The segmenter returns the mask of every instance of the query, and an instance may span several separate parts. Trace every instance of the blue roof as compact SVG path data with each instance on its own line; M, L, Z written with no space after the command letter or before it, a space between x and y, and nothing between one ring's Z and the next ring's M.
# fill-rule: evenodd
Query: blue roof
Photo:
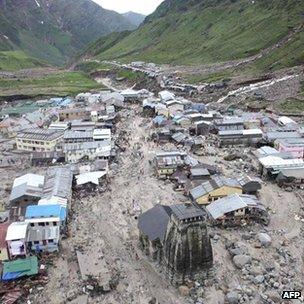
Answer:
M53 204L55 205L32 205L27 207L26 210L25 218L27 219L36 218L44 218L55 217L59 217L62 222L66 219L66 208L58 204Z
M153 120L154 123L156 124L160 124L167 120L164 116L160 115L158 116L156 116Z

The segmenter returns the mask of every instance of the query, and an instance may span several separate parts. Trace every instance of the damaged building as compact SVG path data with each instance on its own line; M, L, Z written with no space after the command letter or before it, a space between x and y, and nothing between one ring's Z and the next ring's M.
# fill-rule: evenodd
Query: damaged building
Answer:
M251 195L245 195L233 194L213 202L206 206L206 209L209 215L211 222L216 225L228 226L241 225L245 222L247 223L252 222L258 222L267 225L269 224L269 215L265 207L255 196Z
M154 161L156 172L159 178L165 178L171 175L179 168L183 167L185 164L185 159L187 155L185 152L173 151L168 151L170 152L165 152L159 153L155 156Z
M186 279L199 280L204 279L213 265L213 254L211 244L206 225L206 215L204 211L191 204L179 204L171 206L157 205L141 215L138 220L138 225L140 233L140 245L145 254L158 263L163 269L166 276L172 284L182 284Z

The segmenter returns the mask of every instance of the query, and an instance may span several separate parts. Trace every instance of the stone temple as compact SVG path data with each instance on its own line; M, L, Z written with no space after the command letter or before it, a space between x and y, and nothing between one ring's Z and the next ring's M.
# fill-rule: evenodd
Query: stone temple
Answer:
M213 254L211 244L206 225L206 215L204 211L197 207L191 204L179 204L171 206L157 205L140 216L138 220L138 225L140 233L140 246L147 256L161 265L166 276L173 285L182 284L188 279L201 281L207 276L213 265Z

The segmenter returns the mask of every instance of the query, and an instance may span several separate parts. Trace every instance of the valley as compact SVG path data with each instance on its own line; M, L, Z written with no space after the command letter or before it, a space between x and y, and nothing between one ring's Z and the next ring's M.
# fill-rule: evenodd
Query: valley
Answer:
M129 1L125 11L125 1L80 0L0 0L0 175L0 303L7 304L288 304L299 304L304 302L304 3L298 0L151 0L148 4L157 3L147 16L148 6L141 1ZM294 299L283 299L284 291L295 291Z

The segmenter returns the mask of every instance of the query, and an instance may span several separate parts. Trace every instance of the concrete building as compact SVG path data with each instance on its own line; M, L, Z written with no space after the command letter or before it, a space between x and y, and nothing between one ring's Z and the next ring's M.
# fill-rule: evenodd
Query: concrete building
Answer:
M107 159L111 158L111 154L112 148L111 141L107 140L102 141L89 142L75 143L69 143L64 145L64 150L66 161L69 163L76 163L83 160Z
M218 132L219 140L219 147L233 145L242 145L253 146L257 145L261 140L262 142L263 134L262 130L258 129L250 129L248 130L230 130L220 131Z
M26 256L27 254L26 240L28 234L29 224L25 222L14 222L9 225L7 230L6 241L10 259L12 259L16 257Z
M17 134L16 139L17 150L30 151L38 151L42 152L47 151L54 151L57 144L62 140L63 136L63 132L55 130L49 130L43 129L36 128L30 129L24 131Z
M63 109L59 111L59 120L62 121L81 120L86 119L90 119L91 112L89 109L83 108L66 108L68 109Z
M284 139L279 139L275 140L274 145L276 149L278 149L279 152L285 153L289 153L295 158L303 159L304 157L304 138L286 138Z

